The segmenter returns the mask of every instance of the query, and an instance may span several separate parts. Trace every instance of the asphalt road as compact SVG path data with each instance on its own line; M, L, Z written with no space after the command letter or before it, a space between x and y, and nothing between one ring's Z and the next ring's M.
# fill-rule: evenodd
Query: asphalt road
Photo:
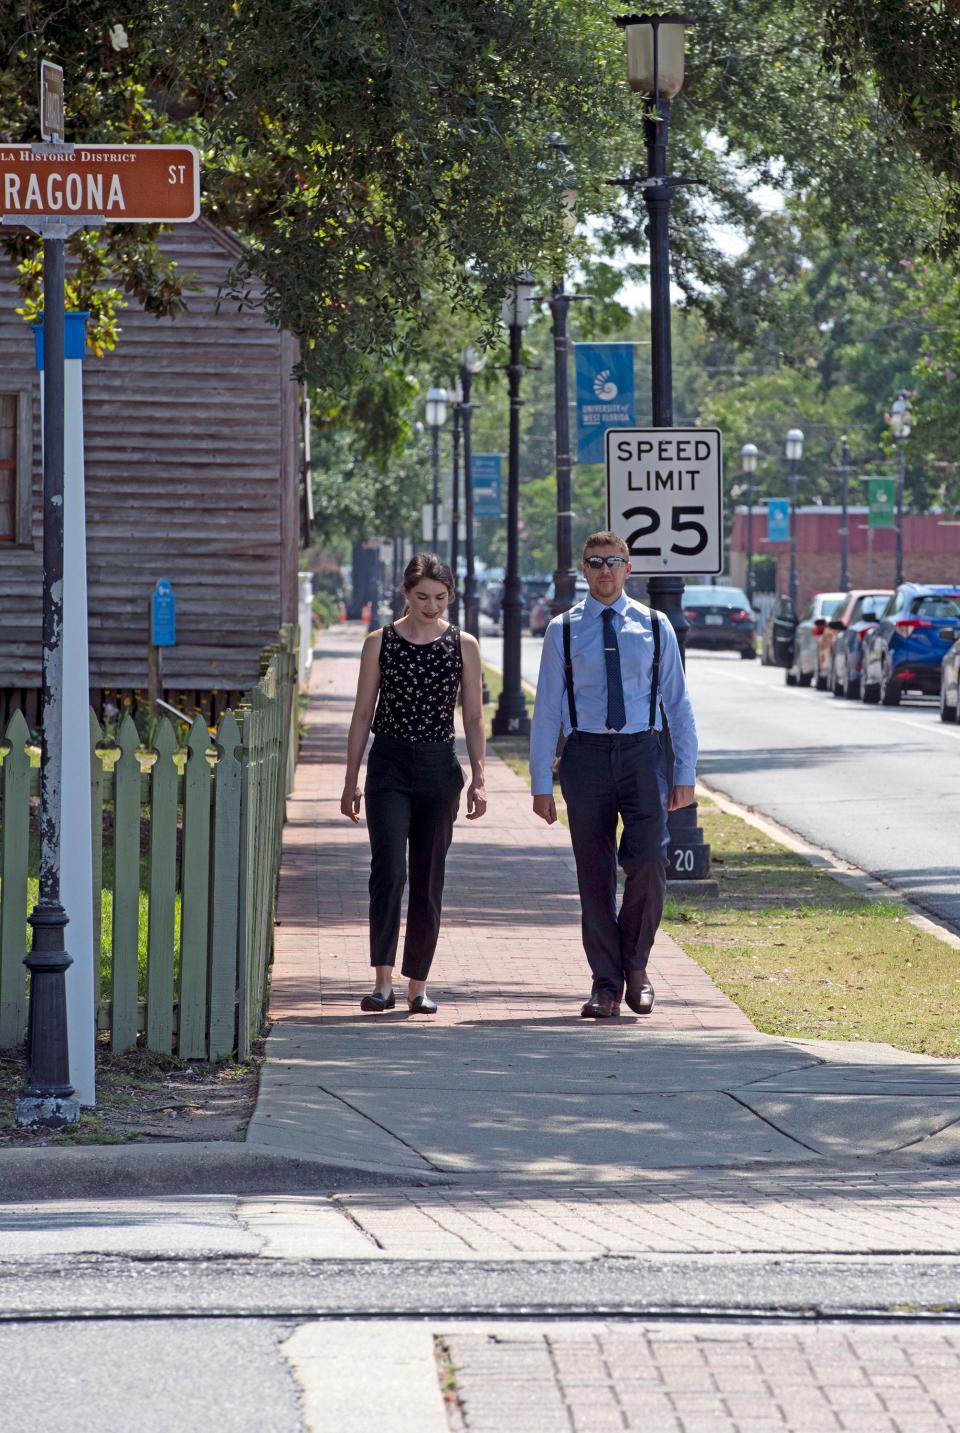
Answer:
M868 707L811 690L785 687L782 670L744 662L736 654L693 652L688 654L688 678L696 712L701 751L699 774L709 784L891 884L934 917L960 932L960 871L956 834L960 797L960 727L941 723L934 699L906 698L898 708ZM523 638L523 680L535 686L541 641ZM483 639L484 659L500 667L501 639L492 635Z

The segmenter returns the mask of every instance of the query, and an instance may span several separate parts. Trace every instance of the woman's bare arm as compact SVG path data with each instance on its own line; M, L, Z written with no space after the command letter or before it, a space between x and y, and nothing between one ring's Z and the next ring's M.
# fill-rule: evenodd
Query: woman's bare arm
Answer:
M365 639L362 650L357 692L347 740L347 765L340 807L342 813L358 825L362 792L359 786L359 772L375 711L380 679L379 658L382 632L378 630Z
M474 819L483 816L487 806L484 783L485 733L482 703L482 676L480 650L477 641L470 635L461 633L461 647L463 663L462 684L462 706L465 737L471 765L471 779L467 796L467 818Z

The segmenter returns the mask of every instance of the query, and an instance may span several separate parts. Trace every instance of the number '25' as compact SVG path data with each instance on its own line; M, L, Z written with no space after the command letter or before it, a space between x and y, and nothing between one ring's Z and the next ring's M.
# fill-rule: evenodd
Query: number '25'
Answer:
M704 514L704 507L682 505L671 508L671 531L676 534L689 533L696 534L693 545L683 545L677 542L671 544L670 551L682 556L695 557L707 547L708 533L704 525L691 519L695 516ZM625 519L641 518L647 525L638 527L626 537L630 555L640 557L658 557L661 553L661 544L641 546L641 541L654 535L660 527L660 514L656 509L645 506L638 506L625 510L623 515Z

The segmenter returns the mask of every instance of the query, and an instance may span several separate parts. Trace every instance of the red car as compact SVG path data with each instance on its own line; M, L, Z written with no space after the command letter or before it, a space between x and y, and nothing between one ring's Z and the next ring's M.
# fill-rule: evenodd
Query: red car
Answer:
M834 667L835 647L840 634L869 614L876 618L884 608L892 589L855 589L845 594L824 625L817 638L817 658L816 685L819 690L835 691L839 678Z

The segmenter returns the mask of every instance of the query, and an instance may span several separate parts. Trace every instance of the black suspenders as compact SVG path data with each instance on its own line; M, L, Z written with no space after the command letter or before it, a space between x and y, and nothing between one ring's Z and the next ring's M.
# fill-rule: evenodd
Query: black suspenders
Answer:
M566 686L566 691L572 730L576 731L578 729L574 687L571 646L570 617L569 609L562 614L562 633Z
M562 617L562 633L566 688L572 731L578 730L576 705L575 701L571 645L570 612L565 610ZM659 690L661 639L659 618L651 608L651 621L654 651L651 678L649 720L649 730L655 729Z

